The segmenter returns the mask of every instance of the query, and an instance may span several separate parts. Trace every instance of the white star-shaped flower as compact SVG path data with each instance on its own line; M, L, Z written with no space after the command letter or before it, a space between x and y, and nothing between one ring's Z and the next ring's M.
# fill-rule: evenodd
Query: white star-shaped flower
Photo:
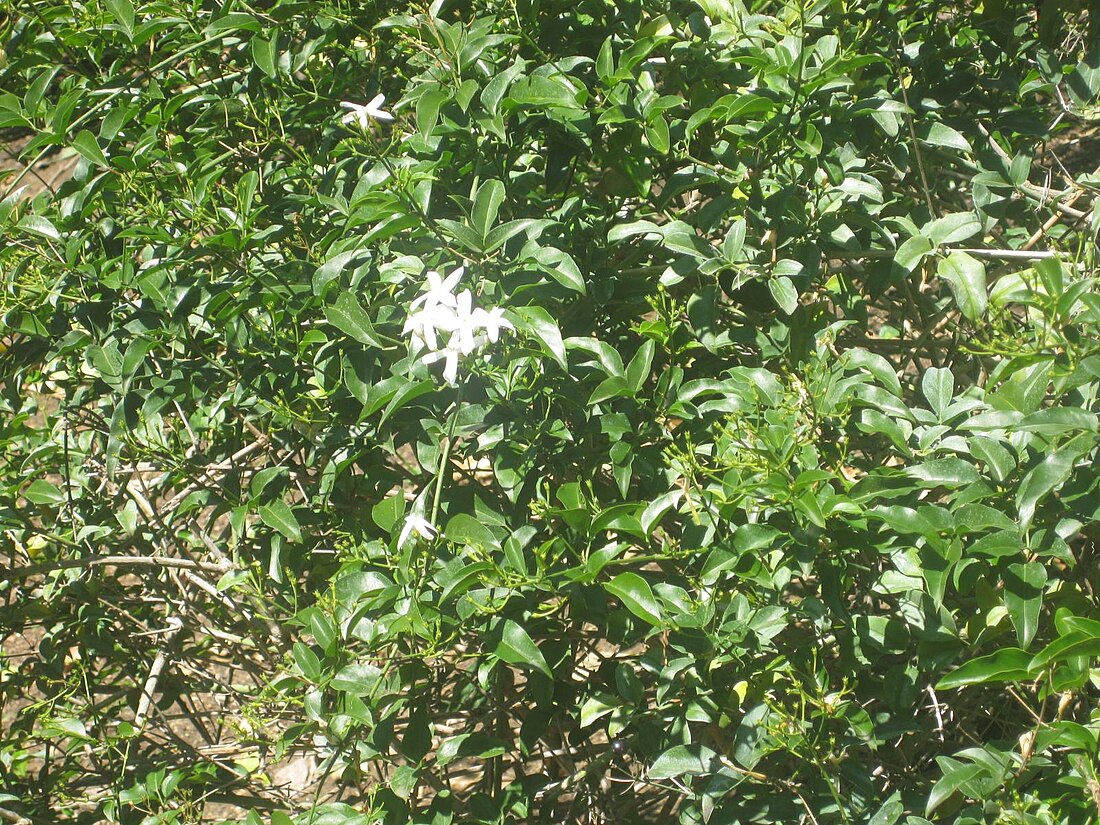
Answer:
M464 273L464 265L453 270L444 280L439 272L433 270L426 273L427 283L427 290L411 302L410 309L414 311L421 307L428 309L438 305L453 307L457 306L454 291Z
M403 548L407 542L414 534L419 537L429 540L436 536L437 530L433 524L422 516L414 512L406 517L403 527L398 539L398 547Z
M499 306L487 311L481 308L473 309L473 322L484 329L489 341L494 343L498 340L501 329L514 331L514 327L508 320L503 317L503 311Z
M457 383L458 365L459 361L460 351L449 345L445 348L427 353L422 359L424 363L432 363L439 360L444 360L443 378L449 384L453 385Z
M380 108L385 101L384 94L378 94L371 101L364 105L357 104L350 102L341 102L341 107L350 110L342 116L342 122L346 124L357 122L361 128L367 129L372 120L381 121L394 121L394 116Z
M468 355L478 348L478 332L479 328L472 306L472 293L468 290L463 290L456 298L456 304L454 314L455 321L448 347L458 350L462 355Z
M439 349L438 333L452 334L459 321L453 308L442 304L437 304L433 306L420 309L409 316L403 328L403 334L411 336L414 352L425 348L432 351Z

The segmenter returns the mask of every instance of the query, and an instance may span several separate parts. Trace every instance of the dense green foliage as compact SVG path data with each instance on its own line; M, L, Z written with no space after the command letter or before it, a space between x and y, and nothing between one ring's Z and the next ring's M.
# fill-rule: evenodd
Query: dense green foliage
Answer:
M13 822L244 823L648 822L721 823L1090 823L1100 818L1100 613L1098 609L1100 316L1094 200L1100 178L1062 153L1096 111L1100 58L1071 4L1050 4L1041 37L1030 4L850 3L843 0L485 0L416 4L273 0L9 0L1 20L0 131L20 163L1 181L3 353L0 357L0 816ZM53 190L25 189L49 161L72 165ZM501 335L459 338L473 320Z

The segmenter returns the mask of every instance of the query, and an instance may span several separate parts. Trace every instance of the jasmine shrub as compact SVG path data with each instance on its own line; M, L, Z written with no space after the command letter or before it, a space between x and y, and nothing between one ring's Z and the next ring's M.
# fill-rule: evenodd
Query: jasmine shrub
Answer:
M1097 821L1097 393L1100 370L1094 158L1078 151L1100 82L1083 19L1044 8L1044 31L1062 26L1057 49L1037 42L1033 4L540 0L403 3L24 0L1 15L0 128L11 159L1 164L0 502L0 820L39 823L796 823L1088 823Z

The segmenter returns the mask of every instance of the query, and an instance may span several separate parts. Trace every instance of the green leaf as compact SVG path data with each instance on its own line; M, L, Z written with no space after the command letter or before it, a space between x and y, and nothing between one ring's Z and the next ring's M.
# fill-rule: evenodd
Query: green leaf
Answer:
M374 505L371 510L371 518L378 527L386 532L391 532L394 526L404 514L406 502L404 497L400 492L388 496Z
M38 479L32 482L22 494L30 503L56 506L63 504L66 500L65 493L55 485L42 479Z
M1017 431L1040 433L1046 435L1057 435L1068 434L1074 431L1096 432L1098 428L1097 415L1079 407L1051 407L1036 411L1026 416L1015 425Z
M934 250L935 245L931 239L923 235L916 235L906 240L897 250L894 257L894 262L905 271L912 272L923 260L929 254Z
M664 233L661 227L649 220L639 220L625 224L617 224L608 231L607 239L610 244L614 244L631 237L639 235L654 235L663 238Z
M902 396L902 387L896 371L887 359L880 355L861 348L855 348L844 351L841 361L846 365L853 365L864 369L877 379L878 383L882 385L897 397Z
M390 417L403 408L410 402L421 396L429 394L435 390L435 385L430 379L404 384L394 393L386 405L379 422L379 426L385 423Z
M310 628L318 645L325 651L329 650L338 637L338 632L333 620L316 608L313 612L310 618Z
M384 350L387 344L378 336L367 314L353 294L346 292L340 295L334 305L325 308L325 314L327 321L358 342L379 348Z
M1021 531L1026 531L1031 525L1038 503L1056 488L1068 479L1077 460L1076 452L1065 450L1050 453L1024 477L1017 491L1016 502Z
M500 550L500 542L489 528L479 520L466 513L458 513L449 519L444 531L445 537L450 541L460 545L467 545L484 550Z
M737 262L743 248L747 230L747 223L744 218L737 218L730 226L723 240L721 248L724 257L731 263Z
M956 303L964 317L973 322L980 320L985 314L988 303L988 296L986 286L986 271L983 263L964 252L954 252L939 261L937 272L940 279L946 281L950 287Z
M335 690L348 693L354 696L365 696L372 693L382 678L382 671L376 666L366 663L356 663L344 667L332 678L331 687Z
M250 46L253 60L257 67L269 78L275 78L278 74L277 60L278 56L277 48L278 32L274 32L269 38L264 38L257 35L252 38Z
M683 776L709 775L717 771L717 753L708 747L698 744L691 745L677 745L663 752L654 762L647 773L651 780L668 779Z
M501 181L493 179L484 182L479 188L474 200L471 218L474 229L480 233L483 239L487 238L489 232L495 224L499 210L505 196L505 187Z
M932 221L922 228L922 234L928 236L937 246L964 241L981 231L982 224L977 215L971 212L949 214Z
M495 251L513 237L521 233L529 240L534 240L541 236L546 229L556 222L546 219L524 218L505 222L496 226L488 232L484 242L485 252L491 252ZM539 263L547 266L556 264L563 258L567 258L576 267L571 258L565 253L551 247L540 247L534 252L533 256Z
M446 572L436 576L436 581L443 586L440 602L445 603L452 599L462 595L484 575L493 576L494 566L487 562L478 562L470 564L463 564L459 562L456 569L451 569L453 565L447 565Z
M563 369L568 369L565 347L558 325L548 311L537 305L527 307L518 307L512 310L515 326L538 340L546 350Z
M586 294L586 286L584 278L574 259L569 255L553 247L540 247L532 256L537 262L541 269L565 287L581 294Z
M284 501L277 499L267 504L261 505L258 509L259 516L264 524L280 533L289 540L295 542L302 542L302 536L300 527L292 509Z
M561 74L550 77L530 75L514 83L509 92L509 97L514 103L522 106L547 107L580 108L577 92Z
M593 391L587 401L587 406L593 406L611 398L632 396L633 389L626 379L618 376L611 376L600 383Z
M1029 677L1029 667L1033 657L1025 651L1018 648L1004 648L991 654L973 659L940 679L936 686L936 690L947 690L974 684L981 684L1026 681Z
M322 671L320 661L316 654L311 650L309 646L300 641L296 641L292 647L294 661L301 673L308 679L313 682L318 681Z
M504 754L507 750L503 742L498 738L485 733L466 733L446 738L439 747L436 754L436 766L444 767L452 762L457 758L462 757L484 760ZM448 818L440 821L446 822Z
M684 492L679 489L674 489L659 496L647 505L639 519L643 531L648 535L663 516L669 510L676 506Z
M988 556L996 558L1000 557L1017 556L1022 548L1022 542L1018 530L1000 530L986 535L973 542L967 550L968 556Z
M613 50L612 37L607 37L604 41L597 56L596 65L597 75L605 85L609 85L614 71L614 55Z
M1029 666L1031 671L1041 671L1051 665L1082 657L1095 657L1100 656L1100 635L1084 630L1073 630L1047 645L1043 650L1032 659Z
M126 33L132 37L134 29L135 15L135 11L132 3L128 0L106 0L105 4L109 12L114 16Z
M653 121L645 126L645 132L647 140L652 148L657 152L661 154L668 154L671 147L669 128L667 123L663 116L658 115Z
M238 31L250 31L255 32L261 29L260 21L253 15L245 12L230 12L212 22L206 27L206 37L213 37L217 35Z
M444 103L450 99L450 94L437 88L428 90L418 98L416 105L416 120L418 129L422 135L427 136L433 131L438 121L439 112Z
M867 823L867 825L896 825L905 813L905 804L902 802L900 792L895 791L878 809L872 817Z
M938 419L942 419L945 412L951 403L954 391L954 379L950 369L933 367L926 370L921 381L922 392Z
M953 457L939 459L934 459L912 466L905 471L908 476L923 482L923 486L929 486L957 488L976 483L980 480L980 475L973 465L962 459Z
M1047 573L1044 565L1036 562L1010 564L1004 576L1004 602L1021 646L1026 648L1031 642L1037 632L1044 590L1047 580Z
M587 698L580 707L580 722L582 727L587 727L623 705L622 701L616 696L606 693L599 693Z
M631 572L624 572L616 576L604 585L606 591L620 600L631 613L654 626L663 626L663 621L661 607L657 601L648 582L640 576Z
M626 382L635 394L639 393L650 373L655 350L655 342L651 339L647 339L642 344L626 368Z
M32 233L46 238L50 240L59 241L61 238L60 234L56 227L47 219L37 215L29 214L21 218L17 224L17 228L26 230Z
M923 141L932 146L953 149L972 154L972 147L965 137L957 130L941 122L934 122L924 132Z
M1012 454L994 439L984 436L974 436L969 438L968 442L972 455L987 466L991 472L994 479L998 481L1004 481L1016 466Z
M930 814L944 802L970 781L982 775L985 771L984 765L976 764L970 764L960 766L946 773L933 788L929 796L926 807L926 816Z
M351 249L339 253L329 258L317 268L313 276L313 292L319 295L323 294L325 286L340 275L352 260L363 255L363 251L359 249Z
M778 307L787 315L792 315L799 306L798 292L790 278L785 275L768 279L768 288Z
M539 671L552 678L553 674L541 652L535 644L526 630L516 622L510 619L505 619L503 626L502 637L494 652L499 659L509 664L520 666L527 666Z

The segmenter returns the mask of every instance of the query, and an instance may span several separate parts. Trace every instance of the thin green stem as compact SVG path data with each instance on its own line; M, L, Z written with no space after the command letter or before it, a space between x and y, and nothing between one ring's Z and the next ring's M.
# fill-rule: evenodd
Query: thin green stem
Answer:
M458 392L448 425L448 431L442 446L441 457L437 474L432 506L429 521L435 527L440 505L443 482L449 462L453 445L458 416L463 399L464 385L460 384L458 388Z

